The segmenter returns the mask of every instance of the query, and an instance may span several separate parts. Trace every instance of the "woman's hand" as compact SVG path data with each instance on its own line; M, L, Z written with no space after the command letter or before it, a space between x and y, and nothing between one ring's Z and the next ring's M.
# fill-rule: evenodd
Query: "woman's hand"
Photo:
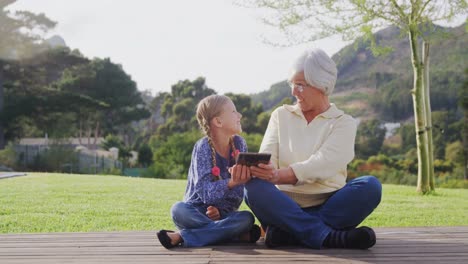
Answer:
M268 181L275 184L279 182L280 177L278 172L280 171L276 169L275 169L271 162L268 164L259 163L258 166L251 166L250 168L251 174L255 177Z
M215 221L220 219L220 215L219 211L216 207L212 206L208 206L206 213L206 214L211 220Z
M232 167L228 169L231 174L231 178L228 184L229 189L239 185L244 184L250 180L251 178L251 173L249 167L248 167L244 165L237 165L237 164Z

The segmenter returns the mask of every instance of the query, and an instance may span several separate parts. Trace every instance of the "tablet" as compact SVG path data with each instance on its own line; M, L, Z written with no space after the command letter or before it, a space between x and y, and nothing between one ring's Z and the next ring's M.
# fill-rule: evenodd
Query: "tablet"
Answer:
M244 152L240 152L236 159L236 164L251 166L256 166L260 163L268 164L270 160L271 156L272 155L268 153L264 153Z

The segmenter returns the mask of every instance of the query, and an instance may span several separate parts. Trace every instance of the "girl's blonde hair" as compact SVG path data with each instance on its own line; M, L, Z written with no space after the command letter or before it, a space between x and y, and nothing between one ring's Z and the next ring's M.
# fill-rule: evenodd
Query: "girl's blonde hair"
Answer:
M212 151L211 150L213 168L216 167L216 150L215 150L212 138L211 131L210 123L212 119L218 116L222 113L223 106L232 100L228 97L223 95L210 95L201 100L198 104L196 114L197 120L201 129L208 139L208 142ZM235 153L236 149L234 144L233 137L230 137L229 142L232 149L232 153Z

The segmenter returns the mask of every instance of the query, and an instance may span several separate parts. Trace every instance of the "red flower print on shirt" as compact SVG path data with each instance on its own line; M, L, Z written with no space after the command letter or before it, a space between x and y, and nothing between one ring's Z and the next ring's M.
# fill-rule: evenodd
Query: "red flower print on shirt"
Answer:
M211 172L214 176L219 177L220 173L220 171L219 167L216 166L212 168Z
M236 149L232 152L231 156L234 158L235 158L239 155L240 151L237 149Z

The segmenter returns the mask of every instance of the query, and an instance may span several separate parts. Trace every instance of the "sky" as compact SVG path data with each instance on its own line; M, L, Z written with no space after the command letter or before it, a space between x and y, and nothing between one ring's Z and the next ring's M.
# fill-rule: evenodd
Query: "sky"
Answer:
M273 47L263 42L263 36L272 36L276 31L262 23L259 18L259 10L236 6L232 0L126 0L18 0L8 10L25 10L37 13L42 13L59 24L47 36L60 35L71 49L78 49L88 58L103 58L108 57L115 63L121 64L125 70L137 84L139 91L149 90L154 97L159 92L169 92L172 85L181 80L193 80L200 76L205 77L207 86L222 94L229 92L250 94L268 90L272 84L287 78L290 66L294 59L307 48L321 47L330 57L346 44L337 37L303 45L285 48Z

